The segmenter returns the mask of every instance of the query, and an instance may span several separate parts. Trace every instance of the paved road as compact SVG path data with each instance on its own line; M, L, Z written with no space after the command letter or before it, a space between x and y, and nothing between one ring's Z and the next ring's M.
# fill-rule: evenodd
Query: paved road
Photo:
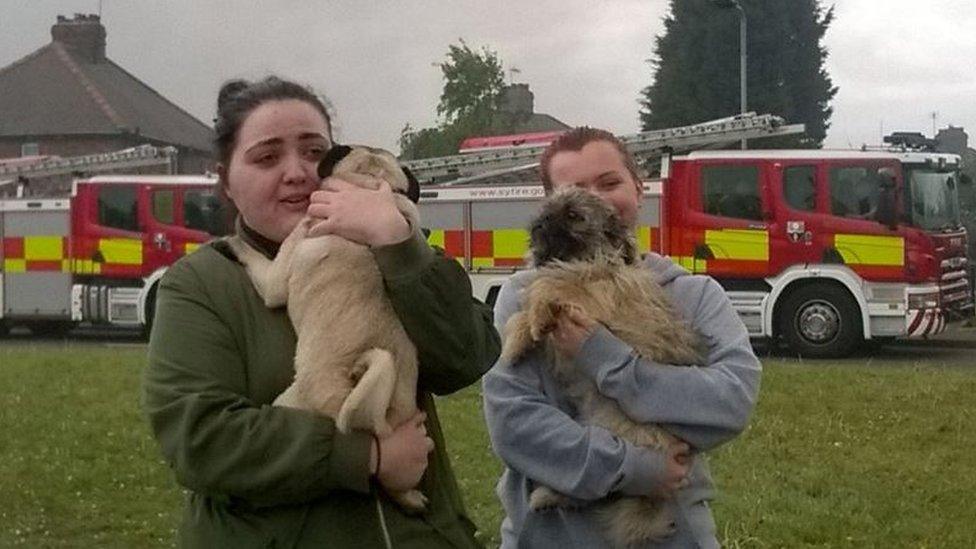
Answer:
M851 357L842 360L843 362L860 363L882 361L886 362L893 361L909 363L926 362L956 366L976 366L976 328L953 327L943 334L927 339L899 340L883 344L872 343L865 345L862 351ZM762 357L771 357L787 359L793 357L788 350L782 348L771 350L768 345L760 343L757 347L757 352Z

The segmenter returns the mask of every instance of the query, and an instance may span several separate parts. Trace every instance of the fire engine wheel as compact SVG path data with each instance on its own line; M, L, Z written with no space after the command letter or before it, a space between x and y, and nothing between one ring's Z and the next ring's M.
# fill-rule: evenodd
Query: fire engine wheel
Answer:
M835 358L849 355L863 339L861 320L857 304L849 293L838 286L816 284L802 287L791 293L782 304L779 320L780 333L792 350L805 357L812 358Z
M143 327L143 334L148 339L151 333L154 317L156 296L158 285L154 285L151 289L147 297L145 305L145 323Z

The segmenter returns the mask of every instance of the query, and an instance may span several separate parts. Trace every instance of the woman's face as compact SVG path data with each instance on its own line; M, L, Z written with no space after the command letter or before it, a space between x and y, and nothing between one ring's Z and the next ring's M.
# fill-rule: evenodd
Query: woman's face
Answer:
M317 175L317 164L331 145L329 124L317 109L304 100L269 100L253 110L240 126L228 166L224 167L228 195L233 201L249 227L273 241L281 242L305 215L308 207L310 194L319 188L320 181Z
M630 227L636 227L642 192L639 183L628 170L620 153L610 142L597 140L586 144L580 151L567 150L556 153L550 160L549 172L554 191L565 187L576 186L594 194L602 199L615 209L623 222Z

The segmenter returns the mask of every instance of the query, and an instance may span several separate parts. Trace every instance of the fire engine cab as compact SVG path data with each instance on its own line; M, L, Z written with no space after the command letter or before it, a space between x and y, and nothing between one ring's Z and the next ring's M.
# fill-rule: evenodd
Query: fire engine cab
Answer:
M135 327L148 325L152 319L156 285L167 266L221 232L219 201L216 195L216 178L201 176L168 176L164 175L122 176L112 175L76 180L68 198L25 198L0 200L0 268L0 332L22 324L36 333L59 334L82 322Z
M706 140L733 142L748 132L750 138L796 130L758 120L736 120L730 125L727 120L624 138L635 155L663 147L686 150L662 156L660 179L647 182L637 232L640 250L663 253L692 272L711 275L723 286L752 337L781 339L794 351L808 357L843 357L865 340L928 336L943 331L947 322L974 314L966 253L967 234L960 221L957 192L959 156L926 152L788 150L696 151ZM544 195L538 183L518 184L511 175L527 180L537 164L526 164L526 151L496 151L476 162L497 164L486 182L466 173L463 158L410 166L422 175L454 173L460 182L423 187L420 210L432 243L442 246L467 268L477 296L492 302L507 275L524 266L528 237L525 229ZM496 176L505 172L496 166L508 156L522 159L500 182Z

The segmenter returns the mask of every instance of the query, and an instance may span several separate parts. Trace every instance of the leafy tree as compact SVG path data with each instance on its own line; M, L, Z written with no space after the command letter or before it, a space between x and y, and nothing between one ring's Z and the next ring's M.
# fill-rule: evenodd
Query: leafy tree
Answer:
M496 53L484 47L480 54L472 49L461 39L459 45L450 45L446 61L439 64L445 80L445 85L436 111L448 124L462 121L469 121L489 126L491 122L491 115L497 110L499 98L504 84L503 69Z
M819 147L825 137L832 111L829 103L837 91L823 65L828 53L820 42L833 18L833 7L823 10L818 0L739 0L747 16L747 107L752 111L776 114L793 123L805 123L807 134L757 141L753 145L764 147ZM642 90L640 118L644 130L686 125L739 113L739 15L736 9L722 9L730 3L716 0L671 0L669 16L665 20L665 33L656 38L656 57L652 62L655 82Z
M485 47L478 51L472 49L461 38L458 45L450 45L445 61L439 63L445 82L437 109L439 120L437 127L415 130L408 124L402 129L400 138L401 158L412 159L455 154L461 141L472 135L488 135L503 130L504 122L497 116L499 99L504 85L503 66L495 52Z

